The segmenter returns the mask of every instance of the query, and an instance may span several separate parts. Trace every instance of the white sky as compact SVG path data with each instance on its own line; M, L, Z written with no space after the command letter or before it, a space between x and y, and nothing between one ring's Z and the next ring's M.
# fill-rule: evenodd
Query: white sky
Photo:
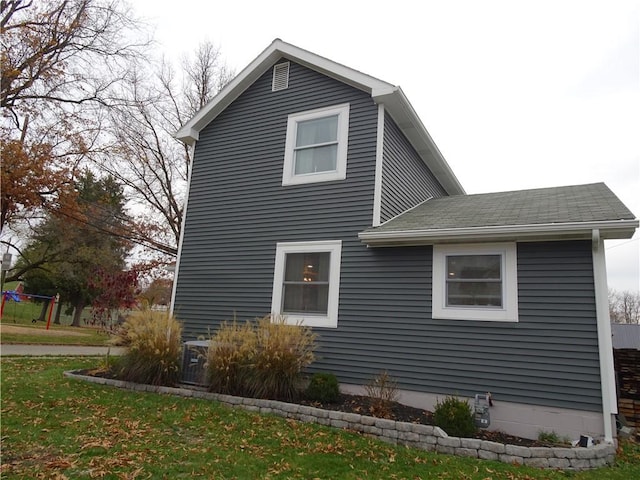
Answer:
M430 1L325 0L317 3L286 0L271 2L253 0L222 2L207 0L130 0L136 13L154 27L160 51L172 60L195 49L202 40L210 40L219 47L228 64L238 73L277 38L398 86L400 85L468 194L598 182L605 182L637 217L640 213L640 0ZM640 290L640 233L636 233L632 240L606 241L609 286L618 290Z

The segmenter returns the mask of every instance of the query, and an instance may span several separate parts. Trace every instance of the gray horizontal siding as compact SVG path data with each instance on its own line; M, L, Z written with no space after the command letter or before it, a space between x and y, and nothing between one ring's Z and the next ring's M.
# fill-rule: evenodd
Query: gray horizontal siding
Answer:
M435 393L469 395L491 391L497 401L508 401L598 411L601 403L597 338L590 242L519 243L518 250L519 305L520 318L518 323L432 320L431 315L431 247L423 247L362 250L362 269L355 284L342 281L339 335L323 336L322 358L316 369L340 372L342 381L353 383L368 382L379 370L386 369L407 389Z
M369 95L292 62L288 89L271 92L271 69L252 85L217 118L202 131L196 147L185 228L185 239L181 254L175 305L177 316L185 322L185 337L194 338L215 330L221 321L235 317L243 321L270 313L276 242L343 239L343 254L360 245L356 234L372 223L375 167L375 143L377 123L377 108ZM350 102L350 126L346 180L332 182L282 187L282 176L287 120L289 114Z
M247 320L270 312L276 241L343 240L338 329L315 329L319 336L318 360L313 369L336 372L341 382L363 384L383 368L389 371L403 388L434 393L470 395L491 391L497 400L593 410L600 406L597 344L590 242L562 242L518 245L518 260L520 322L516 324L431 320L431 247L368 248L360 243L356 235L372 223L377 109L369 95L292 63L289 89L271 93L271 71L264 74L201 133L196 148L175 303L177 317L184 321L186 340L208 335L225 319ZM348 102L351 106L347 177L344 181L281 187L287 114Z
M391 117L387 114L384 121L383 159L381 199L381 221L384 222L429 199L446 196L445 190L434 176L402 133Z

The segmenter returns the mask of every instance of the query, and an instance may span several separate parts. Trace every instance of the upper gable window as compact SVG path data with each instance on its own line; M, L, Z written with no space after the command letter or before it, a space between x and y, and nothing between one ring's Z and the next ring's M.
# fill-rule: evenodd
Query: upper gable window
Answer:
M442 319L449 319L518 322L517 285L516 247L512 242L503 244L453 245L435 245L433 252L433 294L432 298L433 318Z
M325 108L289 115L288 120L282 185L289 185L341 180L346 179L346 167L349 119L349 103L337 106Z

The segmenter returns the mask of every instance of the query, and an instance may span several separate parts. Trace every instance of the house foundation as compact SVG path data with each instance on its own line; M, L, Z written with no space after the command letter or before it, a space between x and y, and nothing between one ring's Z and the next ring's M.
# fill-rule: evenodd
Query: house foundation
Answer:
M510 402L503 402L498 399L494 399L493 405L489 410L491 422L488 431L499 431L512 435L530 439L537 439L541 432L549 433L553 432L563 439L578 440L581 436L589 436L595 439L600 440L604 438L603 413L552 407L540 406ZM431 411L435 409L437 403L444 399L446 395L403 390L399 390L399 401L406 405ZM341 384L340 388L343 393L358 395L367 395L363 386L349 384ZM469 404L473 406L473 399L468 399Z

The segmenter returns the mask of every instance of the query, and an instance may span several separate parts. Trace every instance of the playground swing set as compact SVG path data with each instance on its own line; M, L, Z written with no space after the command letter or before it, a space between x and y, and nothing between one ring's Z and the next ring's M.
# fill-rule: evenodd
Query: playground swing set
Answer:
M0 309L0 320L3 316L6 303L12 301L16 303L20 303L26 300L34 299L43 300L48 300L49 302L46 325L46 329L49 330L55 305L59 300L59 295L53 296L48 296L31 294L27 294L13 290L2 291L2 301ZM32 323L36 323L38 319L32 319Z

